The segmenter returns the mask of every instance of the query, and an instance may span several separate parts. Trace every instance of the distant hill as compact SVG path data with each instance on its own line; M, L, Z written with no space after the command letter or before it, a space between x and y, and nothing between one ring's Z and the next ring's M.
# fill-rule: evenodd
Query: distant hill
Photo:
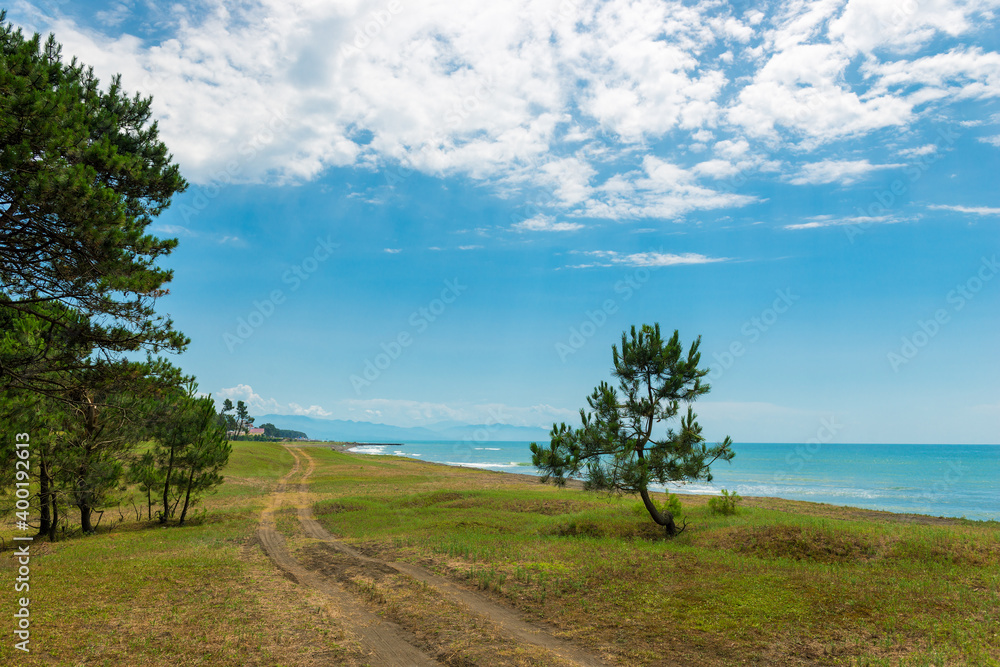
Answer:
M489 425L475 425L452 422L444 422L426 427L401 427L360 421L324 419L295 415L271 415L256 416L255 423L272 423L282 429L293 429L309 433L312 439L364 442L434 441L438 440L453 441L471 440L480 441L548 441L548 430L540 428L499 424Z

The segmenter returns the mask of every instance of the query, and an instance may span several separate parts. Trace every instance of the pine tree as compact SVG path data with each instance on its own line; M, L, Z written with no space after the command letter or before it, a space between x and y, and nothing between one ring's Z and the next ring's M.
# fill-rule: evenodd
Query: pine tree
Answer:
M92 515L114 501L137 442L145 438L144 429L149 400L185 381L179 370L161 358L144 361L87 359L91 348L82 344L54 352L48 323L28 313L0 309L0 368L15 364L31 369L34 386L44 388L41 392L22 387L0 387L0 427L9 432L32 431L32 477L38 482L39 533L55 538L55 529L64 512L59 509L70 503L79 509L81 530L93 532ZM72 318L75 312L57 303L48 303L43 308L59 317ZM12 452L0 451L7 462ZM0 477L0 488L7 486Z
M702 380L710 371L698 368L700 337L692 343L685 358L677 330L665 344L657 325L643 325L639 332L632 326L630 336L623 332L620 351L613 345L614 375L618 380L622 396L609 384L602 382L587 400L591 411L581 410L582 427L574 430L564 423L552 428L548 449L531 442L532 463L543 472L542 482L553 478L557 485L564 485L567 477L584 477L586 488L623 493L637 493L654 522L664 527L667 536L679 533L672 512L655 505L648 492L648 484L702 480L711 481L710 465L717 460L730 461L734 455L729 437L710 447L706 445L690 403L711 390ZM683 402L688 407L677 430L670 428L659 438L653 428L678 416Z
M5 21L5 13L0 10L0 310L32 315L43 345L45 371L39 371L34 356L7 355L0 370L0 386L59 393L52 370L85 368L97 360L122 360L127 352L181 351L189 341L173 328L171 320L155 314L156 302L172 274L157 263L175 247L176 239L161 240L145 232L147 227L186 185L151 119L151 99L127 95L116 76L103 91L91 70L74 60L65 64L53 36L43 45L38 34L29 39ZM93 356L78 355L80 348L93 349Z
M162 508L159 512L160 523L167 523L183 500L179 521L182 525L189 509L203 493L222 483L221 469L226 465L231 450L224 427L217 423L214 401L209 397L197 397L197 386L192 381L183 389L178 389L158 402L155 418L150 421L149 428L155 439L153 458L158 470Z

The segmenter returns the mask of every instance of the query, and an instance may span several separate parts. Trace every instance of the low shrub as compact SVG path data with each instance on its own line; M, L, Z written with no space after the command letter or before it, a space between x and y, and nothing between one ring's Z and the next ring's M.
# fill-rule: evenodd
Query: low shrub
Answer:
M725 489L721 489L722 496L709 499L708 504L710 510L713 514L728 515L734 515L738 513L738 505L742 499L736 492L731 493Z

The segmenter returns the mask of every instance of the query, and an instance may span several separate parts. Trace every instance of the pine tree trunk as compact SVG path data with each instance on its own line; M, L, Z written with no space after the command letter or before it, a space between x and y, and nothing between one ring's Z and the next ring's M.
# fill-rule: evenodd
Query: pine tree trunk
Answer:
M49 531L49 542L55 542L59 516L58 511L58 507L57 496L54 490L50 490L51 506L51 523Z
M171 446L170 456L166 473L163 490L163 511L160 518L160 523L165 524L170 513L169 500L169 491L174 459L174 450Z
M39 467L39 491L40 513L40 522L37 536L48 535L51 531L50 494L50 481L47 467L44 458L40 456Z
M85 438L83 450L84 456L79 466L76 493L77 506L80 510L81 518L81 529L86 534L93 533L93 527L91 522L93 509L89 503L93 499L87 490L86 483L89 464L94 444L93 440L98 430L98 421L99 409L90 395L85 395L84 414L84 424ZM79 486L83 484L83 490Z
M180 503L181 499L180 491L178 491L178 494L174 502L170 512L170 516L175 516L177 512L177 508ZM175 485L180 489L182 488L183 480L182 480L181 484Z
M661 512L655 505L650 497L647 489L644 484L640 491L640 495L647 510L655 523L664 527L666 535L669 537L677 536L678 532L672 513L668 511ZM648 440L649 435L652 431L652 418L650 418L646 436L643 442L637 446L636 451L639 461L644 465L644 456L643 449L644 445Z
M92 514L92 509L89 505L83 504L79 504L78 506L80 510L81 520L81 529L86 534L93 532L93 527L91 522Z
M183 525L189 505L189 503L193 481L195 467L193 464L189 475L183 508L179 520L179 524Z
M673 516L670 512L666 511L662 512L656 507L649 495L647 490L644 487L640 492L644 505L655 523L664 527L667 536L676 536L678 532Z

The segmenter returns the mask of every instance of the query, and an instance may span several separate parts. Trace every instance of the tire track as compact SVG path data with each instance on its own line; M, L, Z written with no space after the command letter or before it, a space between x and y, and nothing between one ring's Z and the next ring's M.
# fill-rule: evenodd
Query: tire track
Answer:
M299 474L302 460L295 450L287 448L295 457L295 462L291 470L280 479L268 505L262 512L257 532L258 538L265 551L275 564L298 584L317 590L331 599L349 621L349 630L358 636L361 644L370 655L374 664L413 667L429 667L441 664L408 642L403 636L405 631L394 623L379 618L360 605L337 584L305 568L289 553L283 536L277 531L274 517L275 513L281 506L289 480ZM303 479L311 473L314 467L311 460Z
M380 567L387 567L424 583L442 595L468 608L472 613L480 616L523 643L540 647L561 658L585 667L606 667L607 663L591 653L561 638L555 636L546 628L527 622L518 613L415 564L390 562L368 557L338 539L324 528L314 517L309 499L308 479L315 470L315 463L305 450L288 447L289 451L297 458L293 473L299 469L300 456L306 461L306 467L298 486L299 499L296 503L298 518L306 534L359 562Z

